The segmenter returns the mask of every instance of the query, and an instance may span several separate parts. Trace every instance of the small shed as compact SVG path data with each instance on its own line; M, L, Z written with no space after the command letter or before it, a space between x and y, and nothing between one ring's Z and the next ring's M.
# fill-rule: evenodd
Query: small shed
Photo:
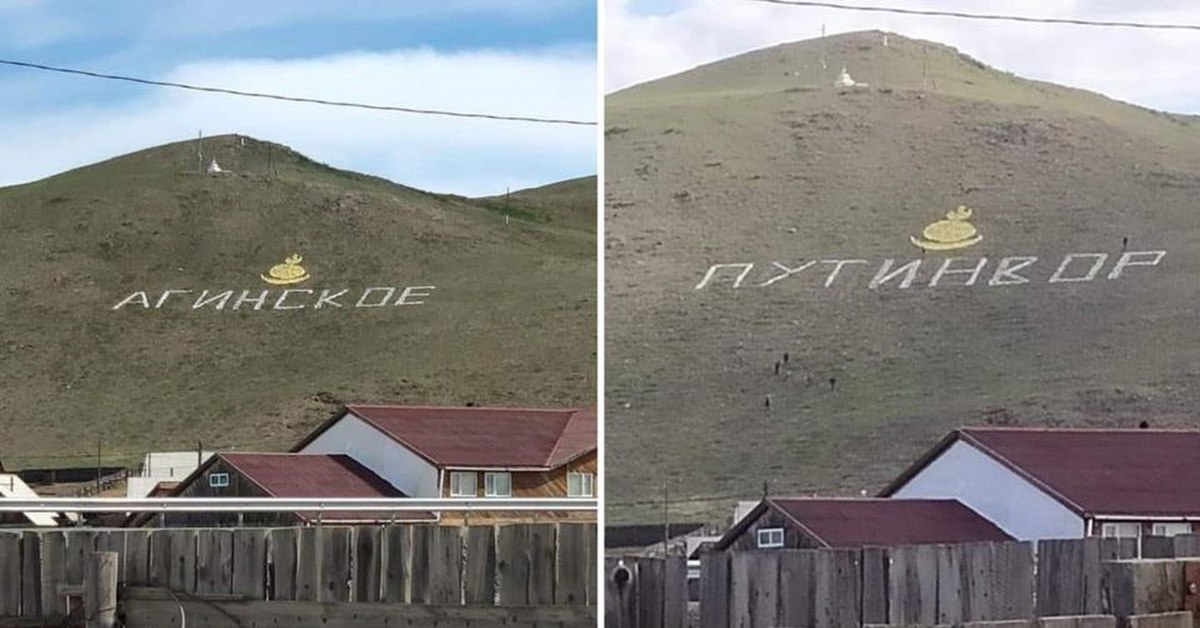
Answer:
M349 456L340 454L220 453L213 456L172 491L171 497L188 497L369 498L402 498L406 495ZM438 519L434 513L421 511L373 512L327 511L323 512L261 513L174 513L140 517L135 522L140 525L181 526L287 526L319 523L336 524L370 524L396 522L433 522Z
M857 548L875 546L1012 541L1012 537L956 500L853 498L767 498L760 503L713 545L714 550Z

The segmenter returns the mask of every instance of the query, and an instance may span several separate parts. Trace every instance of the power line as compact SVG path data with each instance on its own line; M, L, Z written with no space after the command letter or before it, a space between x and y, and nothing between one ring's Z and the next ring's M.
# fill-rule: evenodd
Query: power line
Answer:
M1200 31L1200 24L1152 23L1145 22L1094 20L1075 18L1034 17L997 14L986 14L939 10L904 9L893 7L853 5L831 2L804 0L745 0L751 2L864 12L871 12L934 17L945 17L980 20L1009 21L1026 23L1059 24L1087 26L1171 30L1185 30Z
M752 500L747 500L744 494L728 494L730 495L710 496L703 496L684 498L675 498L670 500L670 504L697 503L723 501L735 500L742 501L754 501ZM662 499L650 499L644 500L618 502L606 501L606 506L660 506L664 503Z
M238 90L147 79L135 77L95 72L6 59L0 59L0 65L4 65L118 81L246 97L339 107L428 115L533 123L590 126L595 126L597 122L581 120L493 114L426 109L301 97Z

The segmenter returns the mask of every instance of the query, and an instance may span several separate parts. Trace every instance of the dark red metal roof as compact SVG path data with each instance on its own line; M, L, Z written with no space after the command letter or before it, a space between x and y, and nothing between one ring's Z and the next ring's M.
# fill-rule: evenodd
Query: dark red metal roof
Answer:
M1159 516L1200 515L1200 431L1187 430L1022 428L965 428L958 431L959 437L982 450L1050 492L1083 515L1132 515Z
M916 544L941 544L973 542L1010 541L1014 538L956 500L932 500L857 498L770 498L768 504L778 509L830 547L851 548L873 545L886 546Z
M402 498L406 495L349 456L340 454L322 455L283 453L221 453L216 455L272 497L291 498L325 497ZM364 512L331 511L320 514L321 521L385 521L393 519L404 521L437 519L432 513L413 511L387 512ZM319 517L317 512L298 513L302 518L315 520Z
M386 406L382 405L349 405L346 409L440 466L471 467L503 467L554 468L597 448L596 413L594 409L531 409L507 408Z

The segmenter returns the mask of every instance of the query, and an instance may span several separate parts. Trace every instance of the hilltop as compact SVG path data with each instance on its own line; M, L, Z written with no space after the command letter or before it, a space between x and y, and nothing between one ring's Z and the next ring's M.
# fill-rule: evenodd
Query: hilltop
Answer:
M286 448L345 401L543 406L595 403L595 221L553 220L553 212L514 199L511 223L485 201L433 194L374 177L329 167L281 145L235 134L203 139L204 166L214 157L226 173L200 174L196 140L155 147L20 186L0 188L0 233L4 233L0 270L0 389L0 457L8 467L95 463L66 456L93 451L101 438L106 464L132 461L148 450L191 449L201 440L208 449L270 450ZM272 269L296 253L307 279L292 285L271 285ZM595 211L594 198L580 194L575 212ZM345 293L317 310L319 295ZM231 290L223 308L212 298ZM254 301L265 289L269 295L257 308ZM233 309L241 294L251 299Z
M611 521L657 521L664 482L670 482L674 518L724 520L737 498L754 499L767 481L773 494L855 495L875 492L950 429L965 424L1196 425L1198 328L1195 323L1200 257L1194 199L1200 180L1200 130L1195 119L1129 105L1090 92L1024 79L990 67L945 45L880 32L861 32L770 47L617 92L606 100L607 467ZM955 251L922 251L909 240L962 204L983 240ZM1107 260L1093 281L1049 282L1067 254L1104 254ZM989 285L1002 258L1037 257L1025 284ZM1132 267L1109 280L1115 261L1127 251L1167 251L1156 266ZM949 257L954 269L970 268L986 257L985 270L971 287L962 273L928 286ZM889 259L891 271L918 260L922 265L907 290L900 276L871 289ZM703 284L712 264L752 264L740 286L732 287L743 267L725 267ZM1076 258L1068 276L1084 276L1092 258ZM834 86L843 66L860 86ZM833 259L847 262L828 287Z

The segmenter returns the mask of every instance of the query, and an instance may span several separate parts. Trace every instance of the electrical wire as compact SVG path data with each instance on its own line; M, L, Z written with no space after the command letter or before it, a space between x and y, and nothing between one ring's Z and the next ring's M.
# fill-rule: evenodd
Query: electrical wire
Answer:
M415 114L532 123L587 126L595 126L597 122L571 119L492 114L416 108L292 96L230 89L140 78L129 76L95 72L6 59L0 59L0 65L10 66L140 84L246 97L338 107Z
M973 13L955 11L939 10L906 9L893 7L857 5L811 0L744 0L750 2L863 12L885 13L931 17L947 17L951 18L1029 23L1074 25L1081 26L1129 28L1167 30L1183 30L1200 31L1200 24L1158 23L1126 21L1093 20L1089 19L1018 16L1014 15Z

